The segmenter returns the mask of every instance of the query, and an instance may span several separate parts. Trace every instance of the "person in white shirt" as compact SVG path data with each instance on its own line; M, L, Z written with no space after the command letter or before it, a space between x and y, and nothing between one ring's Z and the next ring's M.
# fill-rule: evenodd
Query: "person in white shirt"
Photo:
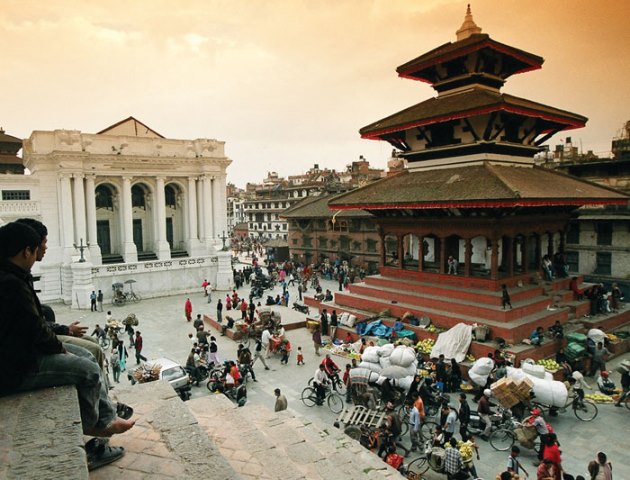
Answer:
M322 406L326 393L326 386L329 382L328 376L325 371L324 365L320 364L318 370L316 370L314 377L314 384L317 394L317 404Z
M270 351L271 345L270 341L272 337L271 329L269 328L264 330L261 337L261 341L262 345L265 349L265 356L266 358L270 358Z

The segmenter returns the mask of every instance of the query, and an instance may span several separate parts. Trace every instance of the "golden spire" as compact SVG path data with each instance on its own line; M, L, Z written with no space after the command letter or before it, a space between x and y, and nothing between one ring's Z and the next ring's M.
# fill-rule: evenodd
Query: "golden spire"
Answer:
M456 33L457 41L463 40L469 37L474 34L481 34L482 29L476 25L472 17L471 9L470 8L470 4L467 5L467 10L463 24L460 28Z

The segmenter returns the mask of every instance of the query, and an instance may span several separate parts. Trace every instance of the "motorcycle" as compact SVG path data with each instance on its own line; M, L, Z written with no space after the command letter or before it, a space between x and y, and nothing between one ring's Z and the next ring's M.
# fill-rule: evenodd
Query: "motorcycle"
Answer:
M264 289L262 287L258 286L253 286L251 290L249 295L250 299L258 298L262 298L262 297L264 293Z
M293 310L295 310L307 315L311 314L310 313L310 310L308 306L304 304L300 304L299 302L294 302L293 305Z
M512 418L512 411L499 406L497 412L490 414L491 427L491 431L497 430L501 426L509 422ZM468 432L476 436L482 434L485 430L486 425L485 421L481 418L477 412L471 411L469 423L467 428Z

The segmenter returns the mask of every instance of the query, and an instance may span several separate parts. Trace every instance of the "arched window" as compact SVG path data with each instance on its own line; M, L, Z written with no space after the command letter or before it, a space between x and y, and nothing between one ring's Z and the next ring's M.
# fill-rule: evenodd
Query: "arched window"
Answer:
M146 202L145 193L144 189L137 185L134 185L131 190L132 198L132 207L135 207L139 208L146 209Z
M177 193L175 189L170 185L165 186L165 205L173 209L176 209L177 203Z
M95 190L95 201L97 209L102 208L114 211L113 210L113 194L111 189L107 186L103 185L98 185Z

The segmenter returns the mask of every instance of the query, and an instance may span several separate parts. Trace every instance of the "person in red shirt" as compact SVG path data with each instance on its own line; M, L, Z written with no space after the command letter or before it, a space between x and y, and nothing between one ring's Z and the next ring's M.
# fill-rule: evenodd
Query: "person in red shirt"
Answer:
M190 323L192 316L192 304L189 298L188 297L185 303L185 314L187 321L189 321Z
M247 315L247 311L248 305L244 298L241 303L240 309L241 311L242 319L246 319Z
M325 355L327 356L323 359L322 364L324 367L325 371L329 378L331 378L335 375L341 370L331 358L329 353Z
M557 438L554 433L550 433L547 437L545 442L543 455L543 460L549 460L553 464L555 480L561 480L563 471L561 463L561 454L557 442Z

